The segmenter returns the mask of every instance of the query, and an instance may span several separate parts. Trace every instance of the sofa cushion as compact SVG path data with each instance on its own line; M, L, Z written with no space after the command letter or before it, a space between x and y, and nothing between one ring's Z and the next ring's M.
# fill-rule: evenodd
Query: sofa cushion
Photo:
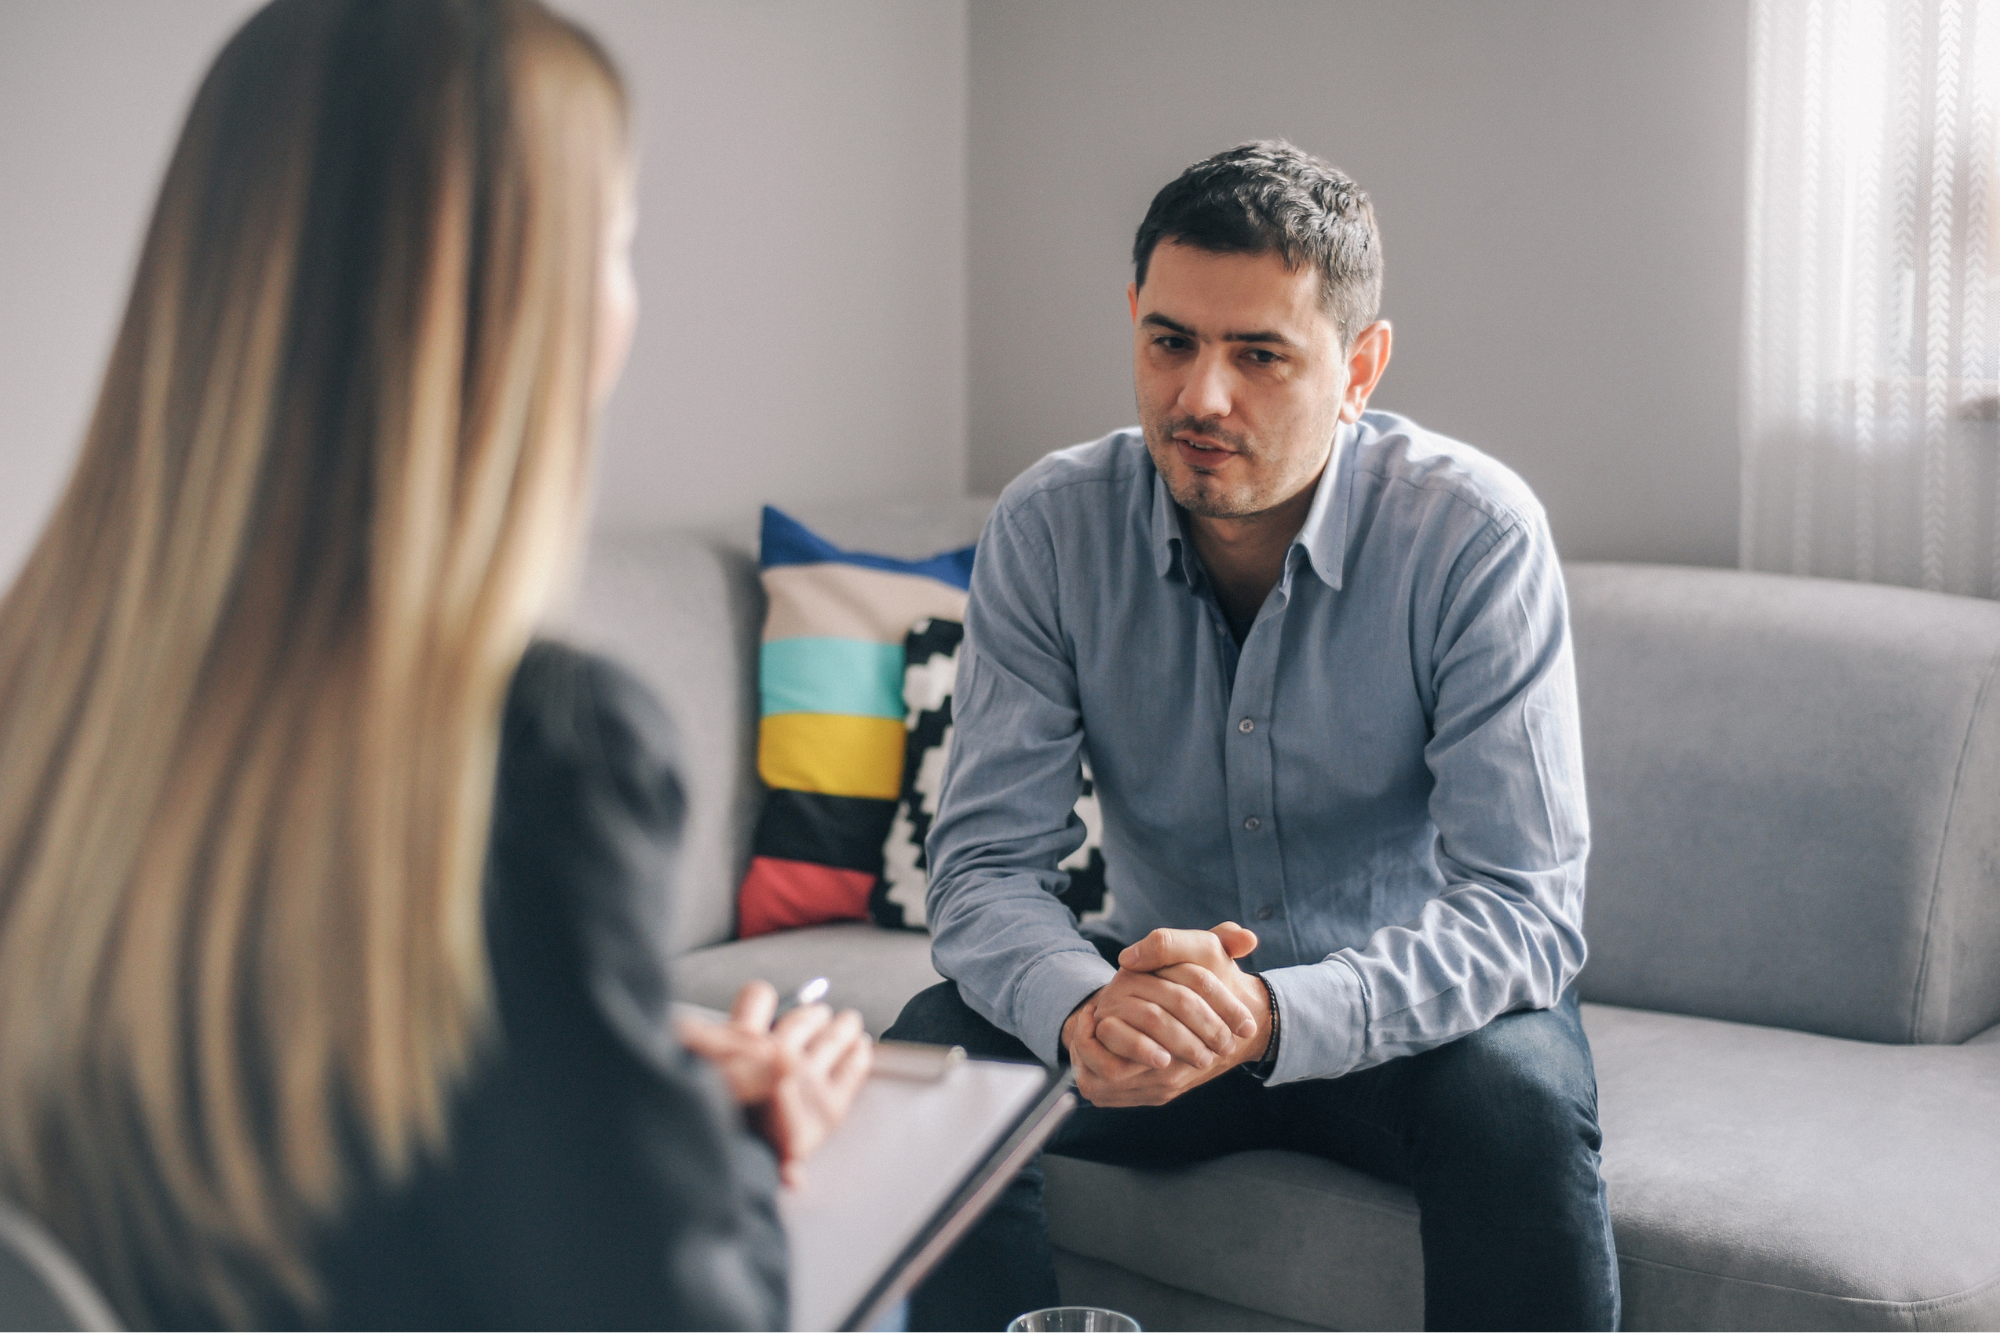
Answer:
M676 998L726 1011L742 983L754 977L769 980L785 996L812 978L823 975L831 979L830 1005L860 1010L869 1031L878 1035L893 1023L908 998L941 980L931 966L927 934L884 930L867 923L837 923L770 934L699 949L676 960L675 981Z
M769 794L755 834L752 857L739 892L737 932L742 937L844 919L866 919L902 782L906 741L903 689L905 637L913 623L931 616L962 619L974 552L970 545L915 561L845 549L768 505L763 512L760 559L768 610L759 657L761 712L758 767Z
M2000 728L2000 605L1984 600L1879 586L1720 570L1578 564L1567 566L1593 837L1586 922L1591 957L1581 980L1585 999L1888 1042L1957 1041L2000 1021Z
M755 766L758 714L757 654L766 610L755 557L757 530L748 521L704 533L656 528L602 528L594 530L575 593L551 618L549 631L612 657L639 675L661 698L680 733L682 769L689 800L683 859L676 880L675 947L683 950L728 940L733 932L735 894L748 862L751 837L765 797ZM974 542L994 502L991 497L947 498L801 508L799 518L833 542L907 558Z
M1203 1298L1321 1328L1410 1329L1422 1328L1422 1265L1417 1210L1410 1192L1333 1163L1273 1149L1238 1154L1172 1172L1119 1167L1052 1155L1044 1157L1051 1238L1059 1251L1110 1264ZM1107 1292L1064 1288L1064 1301L1088 1301Z
M1993 1328L2000 1324L2000 1044L1985 1041L1959 1046L1890 1046L1636 1010L1584 1007L1599 1074L1605 1165L1627 1294L1627 1328Z
M869 901L870 918L878 925L892 929L921 929L925 928L928 873L926 841L935 817L952 728L951 713L963 623L946 618L925 618L911 627L905 639L904 699L906 711L906 746L902 785L887 838L881 848L882 874Z
M927 924L926 903L929 884L926 840L938 809L952 736L951 709L964 628L961 622L928 618L912 628L905 642L908 740L901 794L882 854L882 878L870 900L870 914L877 924L890 928L925 929ZM1060 898L1084 924L1104 919L1110 912L1104 859L1101 810L1087 760L1082 763L1082 785L1073 813L1085 832L1081 844L1057 864L1069 876Z
M1675 1015L1586 1004L1583 1011L1599 1074L1604 1160L1622 1269L1625 1328L1992 1327L2000 1324L2000 1069L2000 1039L1955 1046L1887 1046ZM1330 1163L1279 1152L1252 1152L1173 1172L1149 1172L1049 1157L1051 1233L1059 1247L1213 1299L1327 1327L1421 1327L1422 1266L1414 1204L1409 1192Z

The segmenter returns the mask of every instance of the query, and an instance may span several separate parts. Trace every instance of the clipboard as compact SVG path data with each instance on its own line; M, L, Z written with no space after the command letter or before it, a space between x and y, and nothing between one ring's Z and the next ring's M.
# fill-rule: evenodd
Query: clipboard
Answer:
M806 1163L803 1184L781 1189L778 1209L787 1234L791 1327L795 1329L873 1329L945 1256L1079 1104L1072 1071L1033 1063L963 1058L962 1049L881 1043L876 1066L841 1125ZM678 1001L674 1012L715 1022L727 1021L726 1013Z
M1071 1072L1015 1062L964 1059L936 1082L871 1076L843 1124L805 1165L806 1177L800 1188L783 1190L778 1204L790 1245L791 1326L796 1329L873 1329L936 1265L1042 1147L1078 1101Z

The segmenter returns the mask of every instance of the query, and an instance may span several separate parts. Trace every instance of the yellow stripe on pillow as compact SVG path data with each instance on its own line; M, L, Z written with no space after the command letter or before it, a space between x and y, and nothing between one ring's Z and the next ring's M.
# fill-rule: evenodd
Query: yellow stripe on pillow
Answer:
M815 564L774 566L761 571L769 603L764 640L769 642L798 637L855 639L901 647L911 625L924 618L964 621L967 592L929 577L866 568L845 563L831 562Z
M759 774L770 787L832 795L896 800L900 793L907 734L904 720L831 714L790 713L764 717L759 730Z

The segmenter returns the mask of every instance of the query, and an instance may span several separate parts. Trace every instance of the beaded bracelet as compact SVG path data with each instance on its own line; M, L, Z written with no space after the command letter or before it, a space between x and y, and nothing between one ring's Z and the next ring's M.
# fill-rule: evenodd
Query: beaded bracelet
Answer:
M1274 989L1266 983L1270 1017L1270 1034L1264 1055L1247 1067L1254 1076L1260 1079L1268 1078L1274 1070L1278 1052L1280 1032L1280 1013Z

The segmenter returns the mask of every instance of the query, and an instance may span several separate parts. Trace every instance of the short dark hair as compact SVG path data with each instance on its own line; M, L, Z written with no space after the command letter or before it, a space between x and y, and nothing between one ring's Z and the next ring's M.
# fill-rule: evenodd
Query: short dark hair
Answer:
M1154 249L1164 239L1213 253L1278 253L1292 269L1309 262L1321 275L1323 302L1335 320L1343 346L1376 317L1380 302L1384 264L1376 221L1367 195L1342 171L1281 139L1247 142L1194 164L1156 194L1136 234L1133 250L1135 283L1143 287Z

